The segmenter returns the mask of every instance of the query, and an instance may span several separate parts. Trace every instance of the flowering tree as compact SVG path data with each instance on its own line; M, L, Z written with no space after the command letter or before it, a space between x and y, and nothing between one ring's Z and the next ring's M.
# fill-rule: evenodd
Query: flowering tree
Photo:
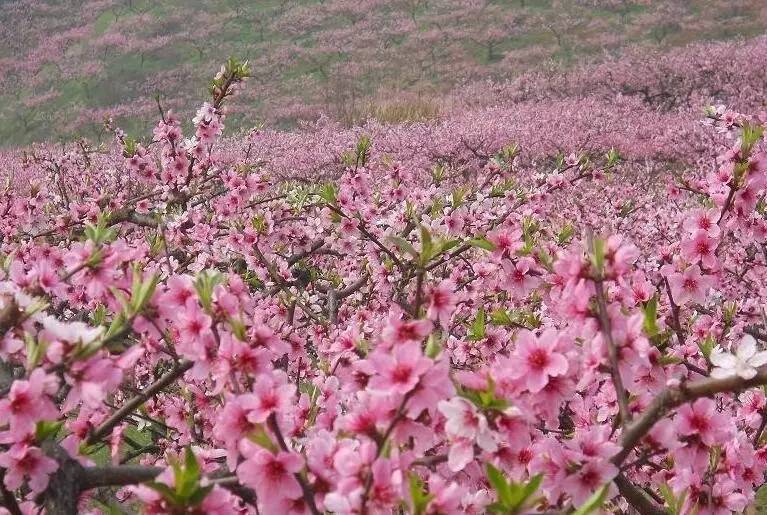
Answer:
M706 143L719 157L683 174L644 183L641 169L614 150L523 158L519 147L499 140L461 141L459 154L431 154L432 132L391 133L384 148L363 132L314 175L276 175L258 149L260 130L235 143L221 139L228 100L250 74L247 64L230 59L212 81L209 99L193 117L193 135L185 139L179 118L163 109L150 141L143 143L114 127L115 147L111 153L82 143L66 152L38 149L28 153L0 199L3 261L0 285L0 488L3 510L11 514L101 512L122 508L150 513L590 513L598 511L681 514L742 512L764 481L767 367L764 275L767 257L765 115L747 116L719 108L708 110L708 128L722 139ZM279 151L302 153L296 140Z

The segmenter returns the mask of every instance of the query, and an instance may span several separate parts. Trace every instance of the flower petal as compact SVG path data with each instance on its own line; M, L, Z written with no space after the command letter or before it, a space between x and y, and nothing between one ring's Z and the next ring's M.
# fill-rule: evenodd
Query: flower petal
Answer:
M714 368L711 372L710 377L717 379L722 379L730 377L737 375L734 370L730 368Z
M748 364L753 367L759 367L767 363L767 350L758 352L752 357L748 360Z
M734 355L720 350L718 351L715 349L711 354L709 358L712 364L719 367L726 368L734 368L738 360Z
M739 346L737 350L737 357L745 361L752 357L757 352L756 342L754 338L750 335L746 335L741 341Z

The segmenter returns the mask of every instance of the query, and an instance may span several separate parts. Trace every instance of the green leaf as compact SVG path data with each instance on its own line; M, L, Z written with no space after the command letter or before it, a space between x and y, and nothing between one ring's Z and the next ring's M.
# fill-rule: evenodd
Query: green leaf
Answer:
M431 233L426 226L420 224L421 260L421 264L424 265L433 257L434 249Z
M469 240L468 244L473 247L480 248L489 251L495 250L495 245L491 242L485 238L481 237L480 238L476 238Z
M63 425L63 421L39 421L36 426L35 435L36 441L40 443L49 438L54 438L58 433L60 429Z
M484 308L480 308L478 311L476 316L469 329L468 334L469 339L473 341L478 341L484 339L486 334L486 317L485 313Z
M674 356L665 354L658 357L658 363L663 366L674 364L679 364L683 362L681 358Z
M451 205L454 209L462 205L465 198L466 193L466 189L461 187L457 187L452 193Z
M681 515L683 511L684 506L688 493L687 491L680 493L679 497L675 496L672 490L668 484L661 484L659 490L669 509L670 515Z
M185 503L195 492L198 486L200 475L200 468L196 458L190 446L185 449L185 457L183 467L179 465L174 466L175 478L175 490L177 498L181 500Z
M130 303L131 315L135 315L143 312L154 293L159 280L159 275L154 273L142 281L142 272L138 266L135 266L133 272L133 285Z
M173 490L167 485L163 483L157 482L150 482L145 485L158 492L163 498L174 506L178 506L182 504L182 500L178 498L174 490Z
M434 183L439 184L445 178L446 174L446 170L445 166L441 164L438 164L433 167L431 171L432 179Z
M196 480L199 480L201 476L201 469L199 465L198 461L191 447L187 447L185 453L185 469L188 475Z
M320 197L324 200L329 204L334 205L337 203L337 190L335 185L331 183L327 183L321 187L318 193Z
M609 489L609 483L604 485L599 489L582 505L575 510L571 515L588 515L599 509L604 503L606 501Z
M543 267L549 272L553 272L553 259L549 252L544 248L542 247L538 249L537 254L538 260Z
M204 487L198 487L188 498L185 503L188 506L200 506L208 494L213 488L213 485L209 485Z
M247 327L243 321L238 318L231 317L227 319L227 320L233 335L239 340L243 342L247 342Z
M199 273L195 279L194 284L196 290L200 301L206 312L211 313L213 292L217 285L223 282L223 277L217 270L204 270Z
M413 246L410 242L405 239L398 236L389 236L387 239L392 242L395 246L400 252L404 252L410 254L414 258L418 258L419 254L417 250Z
M767 485L763 485L757 490L753 506L757 515L767 515Z
M606 155L607 162L607 166L610 167L616 165L621 159L619 152L613 148L611 148Z
M656 295L646 302L643 308L644 316L643 328L647 336L651 338L659 334L660 330L657 323L657 311L658 299Z
M137 141L133 138L129 136L125 136L123 139L123 157L128 158L133 157L137 152L138 148Z
M744 122L742 127L741 142L741 154L748 157L753 147L761 138L764 132L764 128L760 125L747 122Z
M561 229L557 235L557 244L562 245L567 244L571 239L574 234L575 230L573 225L568 222Z
M274 453L278 451L278 447L271 439L269 435L263 427L259 423L255 429L247 434L247 438L253 442L269 451Z
M508 509L512 504L513 499L510 486L503 473L503 472L498 469L490 463L487 463L486 469L488 480L496 492L498 501L503 507Z
M425 350L425 354L428 358L432 359L436 359L439 355L441 353L442 347L440 339L435 333L429 335L427 340Z
M413 473L409 473L409 489L413 507L413 515L421 515L425 513L429 503L435 496L426 492L422 479L417 475Z
M606 250L606 242L600 238L595 238L593 241L593 246L591 256L590 256L592 265L597 276L602 278L604 271L604 265Z
M515 505L515 509L518 511L522 509L533 494L537 492L542 482L543 478L542 473L534 476L519 489Z
M457 239L451 239L449 240L443 240L437 245L438 250L435 254L435 256L446 252L457 246L461 241Z
M490 313L490 319L492 324L498 326L510 326L514 324L514 321L507 310L499 308Z
M369 151L372 146L372 142L371 138L367 135L361 135L356 146L355 153L356 160L356 164L360 166L365 166L369 157Z
M24 338L26 346L27 360L26 370L31 371L39 365L48 347L48 343L42 340L37 340L32 336L25 333Z
M714 348L716 343L713 337L709 334L703 341L699 341L698 344L699 348L706 359L708 360Z

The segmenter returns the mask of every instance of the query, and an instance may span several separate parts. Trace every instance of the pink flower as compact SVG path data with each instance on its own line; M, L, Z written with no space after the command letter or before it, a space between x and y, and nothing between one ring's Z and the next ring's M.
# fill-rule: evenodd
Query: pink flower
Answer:
M704 266L708 268L714 268L718 262L715 253L718 243L707 231L701 229L695 232L692 239L683 240L681 243L681 254L683 258L692 264L700 262Z
M444 280L430 290L430 302L427 312L427 318L438 321L443 328L449 327L450 320L457 303L456 296L454 292L455 288L455 282L448 280Z
M88 344L99 338L104 331L104 327L92 327L82 322L75 321L73 322L62 322L51 316L47 316L41 321L45 331L44 335L52 341L57 340L68 343L79 343Z
M389 507L397 503L401 497L403 482L403 471L399 470L393 460L385 459L378 459L371 464L372 481L372 485L370 489L369 502L374 512L379 512L388 511Z
M0 467L6 468L4 483L7 488L12 491L17 490L22 484L25 476L28 480L28 484L31 490L36 493L41 492L47 487L49 480L49 475L58 469L58 465L55 460L45 455L39 448L23 443L14 444L6 453L0 454Z
M225 445L227 449L231 450L236 449L238 441L248 432L256 428L256 426L248 420L248 410L243 406L242 399L248 395L233 398L229 400L219 412L212 433L214 437Z
M396 346L408 342L421 342L431 333L433 324L428 320L413 320L405 321L398 317L391 317L381 333L382 340L387 345Z
M564 481L562 486L566 492L570 494L573 505L578 506L582 504L596 491L615 477L618 473L618 469L606 459L590 460L582 465L573 473L568 475Z
M437 475L431 475L428 482L429 492L433 497L429 504L427 513L434 514L464 514L467 512L460 507L463 495L466 491L465 488L453 481L448 481Z
M373 390L379 390L384 392L404 395L415 388L423 374L427 372L433 365L433 361L424 356L418 343L401 344L390 353L383 351L375 352L370 356L369 361L375 374L370 380L369 387Z
M748 505L748 498L742 493L736 490L737 486L735 482L727 478L722 478L714 482L708 502L702 504L701 509L698 513L709 515L730 515L733 513L743 513Z
M556 344L557 332L552 329L545 331L538 339L531 331L523 330L518 333L515 352L512 356L512 362L515 366L511 373L511 377L520 380L522 385L532 393L536 393L542 390L547 384L550 376L560 376L566 373L568 369L568 363L564 355L556 351Z
M31 373L28 380L18 380L14 381L6 398L0 400L0 425L9 424L11 434L15 439L20 440L27 435L34 433L37 422L43 420L55 420L60 413L48 396L50 394L55 393L58 388L55 377L47 376L43 370L38 368Z
M611 235L607 240L606 244L605 261L605 267L606 275L610 277L619 277L625 274L630 270L631 266L637 258L639 254L637 247L630 243L624 241L623 237L619 235Z
M697 438L706 445L712 446L722 442L727 436L729 432L727 417L716 410L716 401L706 398L701 398L690 404L686 404L679 408L675 421L677 430L680 435L687 436L693 436Z
M668 279L674 301L678 305L684 305L691 301L701 303L705 301L708 290L713 286L714 280L710 275L702 275L698 265L692 265L686 269L683 273L673 273L668 275Z
M183 311L178 316L178 323L177 325L181 339L191 342L197 341L201 339L210 332L212 321L210 317L202 311L196 303L188 303Z
M570 456L577 460L591 459L598 458L608 459L621 450L620 446L610 441L610 435L611 431L608 426L600 426L582 430L578 430L573 439L567 442L567 447L571 449Z
M253 423L264 423L272 413L282 413L289 410L293 403L293 399L295 392L295 385L287 383L284 373L275 373L276 379L271 375L260 375L253 388L253 393L244 395L240 397L240 403L248 412L247 419Z
M65 379L72 387L62 406L63 411L73 410L80 402L92 408L97 408L101 406L108 392L112 391L119 386L123 376L122 372L110 359L94 357L86 361L75 362L68 371Z
M513 294L516 298L525 298L531 291L537 287L540 281L531 269L535 262L530 258L520 258L515 265L509 261L504 261L502 266L506 275L503 283Z
M457 212L453 211L448 215L444 217L444 223L448 230L448 234L459 234L463 229L465 221L463 216Z
M248 450L243 448L244 454L250 454L248 458L238 466L236 472L237 476L242 483L256 490L260 500L266 506L273 506L279 503L284 499L296 499L302 495L302 490L295 476L303 467L303 461L300 456L292 452L281 451L275 454L261 448L252 448Z
M700 208L691 210L685 219L683 225L684 229L691 234L695 234L700 230L704 231L712 238L718 238L721 232L719 225L717 223L721 214L717 208L705 209Z
M476 410L473 404L461 397L455 397L449 401L442 401L438 403L438 408L447 419L445 430L452 440L448 457L448 466L454 472L459 472L474 459L474 444L478 445L482 449L489 452L497 450L498 446L492 431L488 427L486 418Z
M652 284L647 279L645 275L642 271L637 271L632 275L631 286L631 295L634 303L646 302L651 298L653 291Z
M196 299L196 294L192 278L185 275L173 275L167 281L167 288L163 293L159 294L157 303L161 313L168 318L174 318L183 309L190 300Z
M488 232L487 239L494 245L493 255L497 257L511 257L517 250L521 249L523 245L522 240L522 231L517 229L512 232L500 229L489 233Z

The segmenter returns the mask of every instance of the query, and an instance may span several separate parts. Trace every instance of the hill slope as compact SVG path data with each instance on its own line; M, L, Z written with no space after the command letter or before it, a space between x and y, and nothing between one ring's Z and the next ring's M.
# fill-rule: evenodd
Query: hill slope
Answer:
M259 120L287 128L302 119L315 119L322 112L347 124L372 116L386 121L431 118L446 108L438 99L456 85L486 79L506 79L547 62L570 63L581 58L620 53L627 45L671 47L699 40L726 39L763 33L767 10L760 0L695 0L691 1L557 0L473 1L443 0L271 0L252 2L241 0L170 0L162 2L143 0L68 0L53 2L22 0L3 3L0 25L0 146L80 135L99 139L103 117L112 114L129 130L145 129L157 111L153 96L159 93L166 108L191 108L203 94L199 87L227 54L251 60L255 78L232 107L229 127L252 126Z

